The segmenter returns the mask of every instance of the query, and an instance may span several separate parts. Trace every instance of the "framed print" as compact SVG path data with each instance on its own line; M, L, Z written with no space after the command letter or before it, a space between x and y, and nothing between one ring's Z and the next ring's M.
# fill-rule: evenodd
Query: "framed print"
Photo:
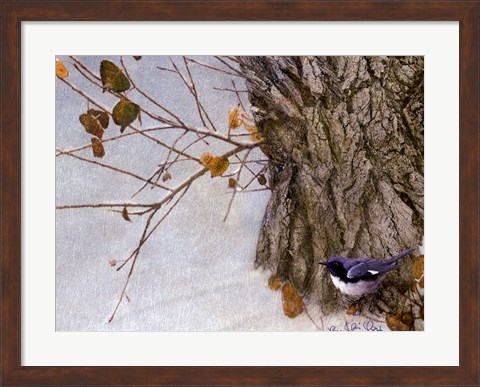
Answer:
M214 1L210 2L127 1L97 2L6 1L2 3L1 161L2 385L329 385L333 384L478 385L478 373L479 1L386 2L256 1L251 3Z

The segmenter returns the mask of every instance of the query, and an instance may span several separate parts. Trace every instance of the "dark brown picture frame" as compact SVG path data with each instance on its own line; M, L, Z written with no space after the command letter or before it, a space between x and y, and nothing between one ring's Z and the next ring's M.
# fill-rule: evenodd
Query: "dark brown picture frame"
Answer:
M479 1L254 1L112 1L38 1L4 0L1 6L1 238L1 385L233 385L459 385L464 386L479 385L479 134ZM55 366L27 367L21 365L21 95L21 21L51 21L123 21L127 20L138 21L188 20L211 21L259 20L316 21L460 21L460 221L460 366L456 367L93 367L61 367Z

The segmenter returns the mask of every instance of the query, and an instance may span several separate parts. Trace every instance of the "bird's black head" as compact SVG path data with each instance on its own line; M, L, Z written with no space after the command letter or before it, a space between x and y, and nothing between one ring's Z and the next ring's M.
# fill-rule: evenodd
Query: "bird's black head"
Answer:
M342 257L332 257L334 258L330 258L327 262L320 262L320 264L328 268L330 274L336 277L340 277L341 278L346 277L347 270L344 265L342 261Z

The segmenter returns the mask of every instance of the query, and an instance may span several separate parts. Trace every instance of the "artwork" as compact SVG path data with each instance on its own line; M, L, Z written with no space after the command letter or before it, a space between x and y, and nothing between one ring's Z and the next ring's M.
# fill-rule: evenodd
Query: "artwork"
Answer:
M424 157L423 108L424 58L420 56L277 56L58 56L56 60L56 331L402 331L423 330L424 322Z

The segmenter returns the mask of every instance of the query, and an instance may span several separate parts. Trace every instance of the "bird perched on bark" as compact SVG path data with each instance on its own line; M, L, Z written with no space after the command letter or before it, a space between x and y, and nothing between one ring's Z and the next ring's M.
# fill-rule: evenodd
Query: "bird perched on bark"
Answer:
M337 256L332 257L326 262L320 262L320 264L325 266L329 271L333 283L340 292L351 297L360 297L366 294L376 292L387 273L400 267L397 263L400 259L413 252L416 249L408 249L389 259L385 260L380 260L372 258L348 258Z

